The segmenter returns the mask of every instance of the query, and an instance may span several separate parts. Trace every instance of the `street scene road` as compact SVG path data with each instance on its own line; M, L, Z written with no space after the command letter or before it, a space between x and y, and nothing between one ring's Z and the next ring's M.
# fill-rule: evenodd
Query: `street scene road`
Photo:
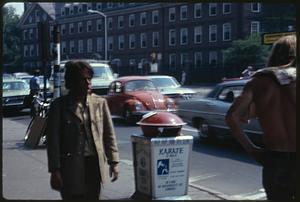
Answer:
M194 136L194 141L190 158L189 183L189 190L194 189L204 191L208 193L202 200L211 199L211 195L219 196L212 199L255 199L253 200L265 199L265 195L261 183L261 167L252 160L234 140L228 139L220 140L210 143L200 143L197 137L196 130L186 125L181 132L185 135L190 135ZM60 199L59 193L50 189L49 180L50 175L47 170L47 163L46 148L41 144L35 149L29 149L24 147L23 140L30 118L28 112L24 112L17 114L13 114L3 118L3 196L7 199L38 199L42 200L47 199ZM132 159L132 144L130 137L135 134L141 134L142 132L139 126L128 126L124 124L122 120L114 119L114 123L120 152L121 164L121 177L123 172L127 180L126 188L117 193L113 193L115 199L128 198L135 192ZM109 190L110 186L120 186L118 181L104 188L102 196L109 198L110 193ZM197 199L192 196L192 199Z

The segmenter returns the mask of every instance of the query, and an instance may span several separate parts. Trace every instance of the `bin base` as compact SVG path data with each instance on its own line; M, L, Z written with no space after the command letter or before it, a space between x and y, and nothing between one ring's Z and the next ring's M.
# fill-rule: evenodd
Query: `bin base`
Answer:
M152 196L144 194L139 192L135 192L131 197L130 199L135 200L192 200L190 196L189 195L175 196L163 197L159 198L155 198Z

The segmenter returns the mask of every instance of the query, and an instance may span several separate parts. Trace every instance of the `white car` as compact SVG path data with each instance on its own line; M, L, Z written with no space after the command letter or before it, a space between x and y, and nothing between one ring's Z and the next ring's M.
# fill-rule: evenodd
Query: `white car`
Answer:
M175 100L175 102L182 99L187 100L193 97L198 93L192 89L182 87L180 83L172 76L164 75L152 75L150 76L146 76L150 79L151 79L155 86L159 89L162 94L167 96Z

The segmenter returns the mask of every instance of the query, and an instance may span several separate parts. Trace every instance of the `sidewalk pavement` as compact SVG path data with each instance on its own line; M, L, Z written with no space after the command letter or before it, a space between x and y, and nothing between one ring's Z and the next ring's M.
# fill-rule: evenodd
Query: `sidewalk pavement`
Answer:
M110 183L112 182L108 182L102 187L100 199L103 200L132 200L131 197L135 192L134 175L133 166L131 162L129 161L122 161L121 159L120 164L120 171L119 178L116 182ZM207 189L203 188L198 185L191 183L189 183L188 190L188 197L192 200L225 200L229 199L221 194L220 194Z

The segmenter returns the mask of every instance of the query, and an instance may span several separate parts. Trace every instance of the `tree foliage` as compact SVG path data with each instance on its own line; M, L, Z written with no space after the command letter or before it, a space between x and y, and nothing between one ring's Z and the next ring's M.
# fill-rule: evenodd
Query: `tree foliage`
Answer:
M251 36L244 40L237 40L232 42L232 46L224 51L224 65L227 67L236 68L236 70L240 71L249 65L256 66L267 63L266 62L269 54L269 47L261 44L261 39L259 36L255 35Z
M3 63L5 64L9 64L9 66L20 65L21 61L21 38L22 34L20 29L17 26L18 23L20 19L19 15L16 14L15 8L14 8L10 6L6 7L2 7L3 25Z

